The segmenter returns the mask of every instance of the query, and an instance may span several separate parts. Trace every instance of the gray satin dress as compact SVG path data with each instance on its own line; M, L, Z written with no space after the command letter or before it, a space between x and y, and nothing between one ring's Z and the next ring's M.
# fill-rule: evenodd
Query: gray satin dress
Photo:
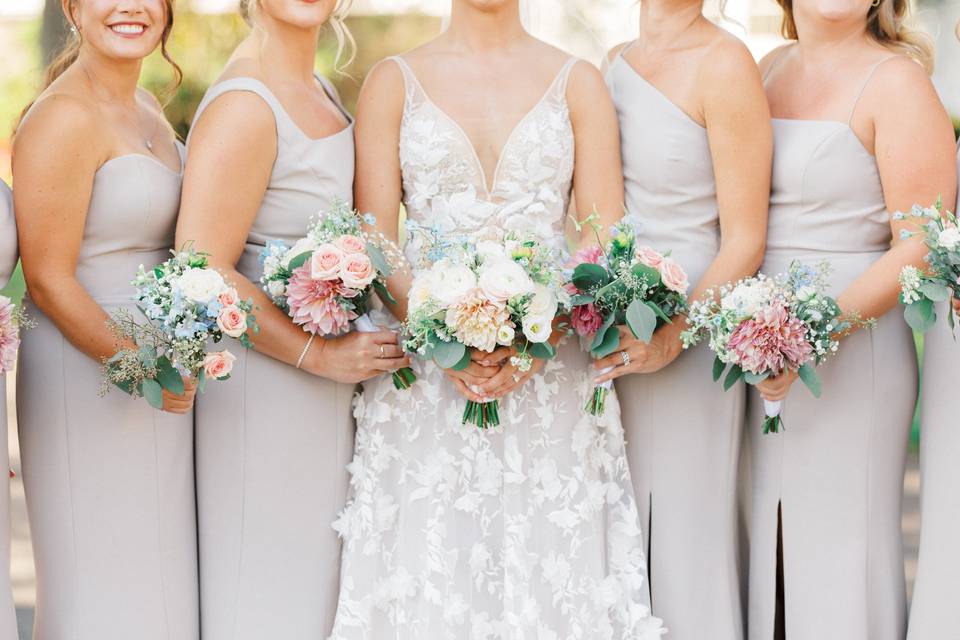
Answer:
M953 337L960 329L952 332L947 322L947 314L953 312L947 303L937 307L938 323L926 334L923 370L923 379L920 465L921 469L921 533L918 565L909 621L908 640L936 640L960 633L960 608L957 597L960 586L960 470L960 433L957 407L950 390L960 376L960 343Z
M628 460L649 550L649 564L653 614L665 620L671 638L679 640L740 640L744 637L737 535L737 474L745 400L743 384L727 392L711 378L713 355L704 345L685 352L658 373L623 376L616 381L626 439ZM687 272L693 286L704 274L720 250L720 231L715 179L707 131L632 68L620 54L612 61L607 80L619 116L627 211L643 220L641 242L661 251L670 251Z
M750 430L753 493L749 592L749 639L770 640L774 637L779 506L782 510L782 532L786 639L791 640L903 640L906 629L906 604L901 523L901 498L908 439L916 398L917 370L914 343L899 307L879 319L874 329L861 329L843 340L837 355L818 368L823 395L817 400L801 382L794 384L783 406L784 431L764 436L759 431L763 416L762 397L751 387L746 428ZM877 164L846 121L775 119L773 176L766 259L761 270L769 275L785 271L793 259L811 263L827 259L833 265L830 294L839 295L890 248L892 234Z
M331 525L345 501L348 478L346 466L352 457L354 430L351 408L355 387L320 378L259 353L246 350L237 342L229 346L237 358L231 380L208 385L196 403L198 516L200 541L201 616L203 640L324 639L332 629L338 595L340 543ZM354 156L352 125L324 139L310 139L296 125L267 86L252 78L236 78L211 86L198 109L195 122L211 102L227 92L240 91L257 94L274 112L277 129L277 155L273 172L237 267L251 282L258 283L262 271L258 256L268 240L278 239L291 243L306 235L311 218L336 198L352 203ZM229 224L229 212L224 212L223 224Z
M37 574L37 600L34 640L189 640L199 638L192 415L176 415L154 410L142 399L134 399L116 389L100 398L101 365L75 348L34 304L28 308L39 326L23 333L18 375L18 415L23 477ZM173 243L182 176L151 157L135 154L117 157L104 164L95 175L75 277L98 304L109 312L125 306L133 310L131 281L140 266L166 261Z
M9 474L6 473L9 462L6 395L6 375L0 372L0 638L16 638L16 622L12 594L10 568L11 539L10 494ZM18 255L17 231L13 211L12 194L8 186L0 179L0 288L4 287L9 281L15 267Z

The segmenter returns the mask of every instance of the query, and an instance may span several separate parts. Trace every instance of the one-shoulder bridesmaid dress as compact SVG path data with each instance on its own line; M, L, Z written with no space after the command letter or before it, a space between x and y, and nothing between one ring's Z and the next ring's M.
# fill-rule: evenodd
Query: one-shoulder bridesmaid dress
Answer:
M38 326L23 333L18 378L18 413L23 475L37 574L37 600L34 640L191 640L199 637L192 414L176 415L152 409L143 399L133 399L116 389L100 398L101 365L75 348L34 304L29 311ZM106 162L95 174L76 270L77 280L107 313L125 306L135 313L130 282L140 266L167 260L174 238L182 175L152 157L129 153Z
M951 330L947 322L947 314L952 312L950 305L942 304L937 307L938 323L926 334L924 350L920 465L921 469L921 534L917 572L909 622L908 640L933 640L950 637L960 629L960 609L957 602L958 586L960 582L960 466L960 423L957 406L951 393L952 387L960 377L960 343L953 337L960 329Z
M616 382L627 440L627 453L649 552L650 585L653 613L666 621L671 639L741 640L744 636L737 540L737 474L746 390L741 384L727 392L710 378L713 354L704 345L682 354L660 372L620 377ZM607 81L619 116L627 212L643 221L641 242L661 251L671 251L695 285L716 257L720 246L719 214L714 173L707 131L642 76L623 58L630 44L611 63Z
M778 514L782 515L783 622L787 640L903 640L906 627L906 604L901 523L901 497L908 439L916 398L917 366L912 334L898 308L877 319L876 327L862 329L842 340L838 354L817 369L822 382L822 396L817 400L801 382L793 386L783 408L784 429L779 434L759 434L764 408L756 389L750 389L747 428L751 429L752 489L749 625L750 640L771 640L775 630L778 557ZM794 259L811 264L825 259L833 265L830 295L838 295L891 248L892 231L876 159L864 146L847 121L774 119L774 157L766 259L761 270L769 275L785 271ZM862 80L865 89L874 71ZM851 119L860 98L851 105Z
M5 374L0 373L0 638L16 638L17 631L10 575L11 532L9 475L6 471L9 459L8 442ZM0 288L6 286L16 265L18 250L16 226L13 211L12 193L4 182L0 180Z
M332 630L339 585L340 543L331 525L345 501L354 432L351 408L355 387L323 379L254 351L234 349L237 359L230 381L208 386L196 403L197 463L202 629L204 640L261 640L268 637L289 640L323 640ZM197 122L209 104L228 92L242 91L258 95L275 114L277 131L277 155L270 181L236 268L253 283L260 281L260 252L271 238L291 243L306 235L311 218L336 198L352 203L354 156L352 125L323 139L312 139L299 129L270 90L256 79L243 77L222 81L209 89L194 118ZM335 98L332 88L323 80L329 96Z

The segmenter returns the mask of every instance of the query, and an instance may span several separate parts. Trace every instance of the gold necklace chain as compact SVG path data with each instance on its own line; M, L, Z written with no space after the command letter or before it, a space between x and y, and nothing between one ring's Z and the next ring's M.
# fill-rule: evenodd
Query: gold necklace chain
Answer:
M147 136L140 125L140 118L139 107L135 97L135 101L137 113L134 118L125 110L122 111L124 117L136 130L146 149L152 154L154 146L153 141L157 134L160 126L156 125L151 135ZM98 84L96 76L93 72L86 68L86 64L80 67L92 85Z

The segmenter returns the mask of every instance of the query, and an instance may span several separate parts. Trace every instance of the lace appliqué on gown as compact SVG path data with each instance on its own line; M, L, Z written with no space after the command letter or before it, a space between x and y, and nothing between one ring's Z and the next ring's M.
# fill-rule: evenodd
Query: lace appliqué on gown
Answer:
M501 401L501 427L485 431L460 423L464 400L434 363L415 361L418 382L408 391L396 391L388 375L366 383L354 409L358 427L348 503L335 525L343 539L342 585L333 639L499 640L654 639L664 634L660 620L650 616L640 520L631 484L617 402L611 400L603 420L586 415L582 408L592 388L588 356L571 341L530 381ZM402 123L400 151L405 203L410 219L451 232L488 235L502 229L524 229L561 244L573 172L573 134L565 99L566 80L574 61L567 64L544 96L511 133L490 186L466 134L428 98L405 62L396 58L406 78L407 99Z

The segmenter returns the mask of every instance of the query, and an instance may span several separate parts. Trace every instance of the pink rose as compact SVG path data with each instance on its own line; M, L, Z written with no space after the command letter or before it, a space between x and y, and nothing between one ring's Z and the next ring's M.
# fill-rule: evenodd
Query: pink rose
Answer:
M341 266L345 257L344 252L332 244L326 243L317 248L314 252L311 259L311 277L316 280L320 280L329 281L338 279L340 276Z
M231 305L222 309L217 319L217 324L223 333L231 337L238 338L246 331L246 313L237 307Z
M239 295L235 288L229 288L218 296L218 301L225 307L236 305L239 300Z
M595 245L583 248L577 251L573 258L573 262L574 266L585 263L602 265L605 261L605 255L603 249L598 246Z
M220 380L227 377L231 373L236 357L230 351L225 350L220 352L214 352L206 354L203 364L204 371L207 377Z
M592 303L587 304L574 307L571 313L571 324L578 335L583 336L590 336L595 334L603 324L603 320Z
M663 283L667 288L680 294L685 295L689 287L689 283L687 275L681 266L674 260L665 256L659 266L659 269Z
M653 268L659 268L665 256L648 246L641 246L636 249L636 254L641 263Z
M348 255L341 265L340 272L340 277L345 287L356 289L362 289L368 286L376 277L376 272L368 256L362 253L358 253Z
M334 244L346 254L366 253L366 244L362 239L356 236L348 234L335 239Z

